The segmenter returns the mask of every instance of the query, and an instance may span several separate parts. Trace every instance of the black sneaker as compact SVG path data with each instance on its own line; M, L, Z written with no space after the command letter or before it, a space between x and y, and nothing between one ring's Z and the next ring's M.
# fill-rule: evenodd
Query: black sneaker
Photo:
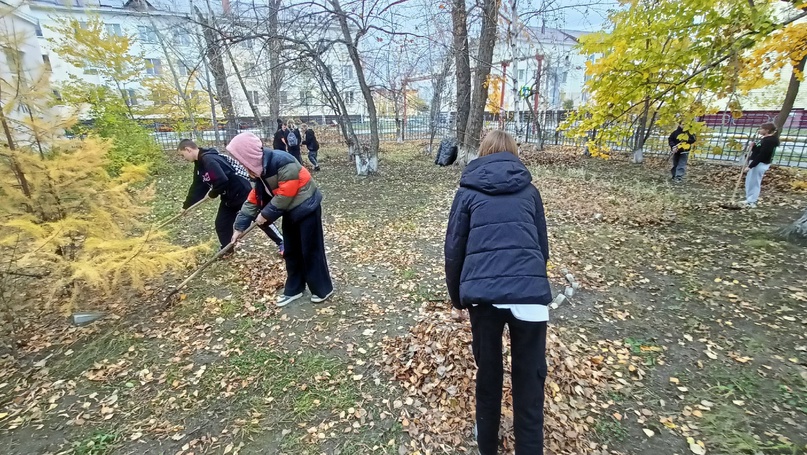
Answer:
M320 167L319 166L315 166L314 169L315 172L319 172L320 171Z

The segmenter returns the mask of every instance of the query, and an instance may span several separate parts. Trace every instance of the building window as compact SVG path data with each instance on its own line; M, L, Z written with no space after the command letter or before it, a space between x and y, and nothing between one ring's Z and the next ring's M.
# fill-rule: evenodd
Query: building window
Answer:
M79 24L79 28L83 30L87 30L88 28L88 23L83 21L80 21Z
M39 37L43 37L43 31L39 22L37 20L36 29L36 36Z
M97 75L98 73L98 69L91 64L90 62L85 60L84 67L83 65L84 74L89 75Z
M312 99L312 95L310 91L300 91L300 103L304 105L307 105L311 103Z
M280 104L288 104L288 92L286 91L281 91L280 94Z
M106 24L105 27L107 34L111 36L123 36L122 29L120 24Z
M8 66L11 71L12 76L17 76L22 75L23 69L22 64L24 57L24 53L18 50L14 49L6 48L4 50L6 59Z
M157 36L156 32L153 27L147 26L138 26L138 32L139 40L144 43L157 43Z
M353 79L353 67L350 65L343 65L342 68L342 79L344 80L348 80Z
M177 31L174 37L175 44L179 46L189 46L193 45L191 35L185 31Z
M52 66L48 55L42 55L43 62L47 71L50 72L52 72Z
M344 100L346 104L353 104L354 102L355 96L353 91L349 91L345 92Z
M259 95L258 91L254 91L250 90L251 91L247 91L247 97L250 102L255 105L261 104L259 102Z
M180 62L178 65L178 72L180 76L187 77L190 73L189 69L184 63Z
M521 83L525 82L526 72L527 71L523 69L519 69L518 72L518 82Z
M145 59L146 63L146 71L147 75L157 76L162 74L161 69L161 63L160 59L148 58Z
M128 106L135 106L139 103L138 102L136 95L136 91L133 89L126 89L128 90L124 90L124 95L127 107Z

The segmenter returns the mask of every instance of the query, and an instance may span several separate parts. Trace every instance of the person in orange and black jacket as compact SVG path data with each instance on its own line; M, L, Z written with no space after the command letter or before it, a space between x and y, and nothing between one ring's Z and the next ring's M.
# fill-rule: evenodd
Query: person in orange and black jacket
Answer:
M231 240L234 230L233 226L240 209L250 194L250 185L247 170L233 159L221 154L215 149L199 148L195 142L189 139L184 139L179 143L178 150L184 159L194 163L194 177L183 205L183 210L187 210L191 206L206 197L214 198L219 197L220 203L215 222L215 228L221 248L225 247ZM283 253L283 238L275 226L270 224L262 227L265 232L278 246L281 256Z
M236 220L233 241L237 241L243 231L247 229L253 220L259 225L273 222L282 216L287 276L284 293L277 301L277 305L282 307L302 297L307 284L311 294L311 303L321 303L333 294L333 286L326 259L322 221L321 205L322 195L310 173L295 157L284 151L265 149L259 138L252 133L244 132L234 137L227 146L228 152L248 170L256 196L255 200L246 200Z

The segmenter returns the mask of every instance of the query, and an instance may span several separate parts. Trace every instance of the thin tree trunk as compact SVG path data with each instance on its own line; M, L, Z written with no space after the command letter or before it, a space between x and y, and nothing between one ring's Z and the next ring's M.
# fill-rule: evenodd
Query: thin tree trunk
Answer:
M268 44L269 50L268 54L270 68L269 83L269 113L271 122L275 122L275 119L280 118L280 94L283 76L283 68L280 62L281 41L277 38L279 33L279 25L277 16L280 8L281 0L270 0L269 3L271 9L268 20L268 31L270 36ZM272 133L268 130L267 133Z
M471 82L470 59L467 25L467 13L465 0L453 0L452 7L452 24L454 29L453 50L456 62L456 136L459 146L463 143L470 113L471 105Z
M645 133L647 125L650 105L650 98L646 97L644 101L644 105L635 134L633 152L633 162L640 165L643 161L643 148L645 141Z
M492 60L496 39L496 31L498 19L498 0L484 0L482 15L482 24L479 42L479 50L476 62L471 108L463 142L459 152L458 161L461 166L465 165L476 156L483 124L484 111L488 96L488 88L486 82L490 73Z
M339 0L329 0L335 11L349 55L353 64L359 84L368 110L370 125L370 141L366 156L364 153L364 147L357 147L360 152L356 157L357 174L362 175L368 175L377 172L378 164L379 137L378 126L377 113L373 97L365 76L358 49L358 37L352 38L351 31L345 13L342 9Z
M807 56L804 56L799 62L793 70L788 86L784 101L779 113L774 120L774 124L776 125L777 131L781 132L795 103L795 101L799 92L801 82L797 76L797 70L800 74L804 74L805 64L807 61Z
M4 106L0 103L0 123L2 126L4 134L5 134L8 148L13 151L16 150L16 147L13 135L9 124L4 112Z
M430 107L430 124L429 143L428 152L432 155L434 139L437 133L437 126L439 121L442 105L442 98L447 78L452 66L452 55L448 52L444 57L441 70L433 81L433 94Z
M220 43L217 41L216 30L213 24L197 9L197 13L199 20L203 27L203 35L205 39L206 48L205 52L211 68L210 69L214 79L219 102L221 106L224 116L230 126L237 126L235 111L227 79L227 73L222 56ZM232 135L228 133L227 137L224 141L228 141ZM218 128L218 124L213 127Z
M175 87L181 99L190 122L191 134L192 138L195 139L196 133L196 122L194 110L187 92L180 82L176 69L171 59L171 57L163 35L157 28L153 20L150 20L152 29L154 30L169 67Z
M237 63L229 47L227 47L226 52L232 66L237 79L245 96L257 126L261 130L262 134L264 132L263 121L257 106L250 96L249 92Z

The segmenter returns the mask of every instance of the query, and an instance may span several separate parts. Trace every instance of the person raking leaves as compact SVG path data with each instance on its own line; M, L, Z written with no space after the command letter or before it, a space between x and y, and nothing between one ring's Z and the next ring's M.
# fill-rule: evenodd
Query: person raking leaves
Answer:
M763 123L759 129L760 139L753 142L750 156L748 159L748 169L745 181L746 199L742 203L743 206L749 208L755 208L761 191L761 185L764 175L770 168L776 148L778 147L780 143L776 127L773 123Z
M552 291L547 276L546 264L549 258L547 227L540 193L532 183L532 176L518 157L518 147L512 136L500 130L487 133L479 148L479 158L470 162L463 172L450 212L445 241L445 268L448 291L453 307L469 311L472 335L472 351L477 366L476 385L476 435L480 455L494 455L498 453L503 377L502 336L505 325L509 326L512 360L512 393L516 455L543 455L544 387L547 371L545 351L548 315L547 305L552 299Z
M260 225L273 222L282 216L287 276L284 293L278 298L277 305L282 307L302 297L307 284L311 294L311 303L321 303L332 295L333 287L325 252L321 207L322 195L310 173L295 157L284 151L263 148L260 138L251 133L245 132L234 137L227 146L227 151L249 171L257 199L245 201L236 220L232 242L236 241L253 220Z
M216 149L201 148L193 141L189 139L182 139L178 146L179 154L186 160L194 163L193 179L186 198L183 204L183 211L206 197L213 198L220 197L220 202L214 225L221 249L229 244L233 236L235 220L241 208L250 194L251 189L247 170L232 158L221 154ZM284 247L283 237L273 224L261 225L261 228L278 247L282 256Z

